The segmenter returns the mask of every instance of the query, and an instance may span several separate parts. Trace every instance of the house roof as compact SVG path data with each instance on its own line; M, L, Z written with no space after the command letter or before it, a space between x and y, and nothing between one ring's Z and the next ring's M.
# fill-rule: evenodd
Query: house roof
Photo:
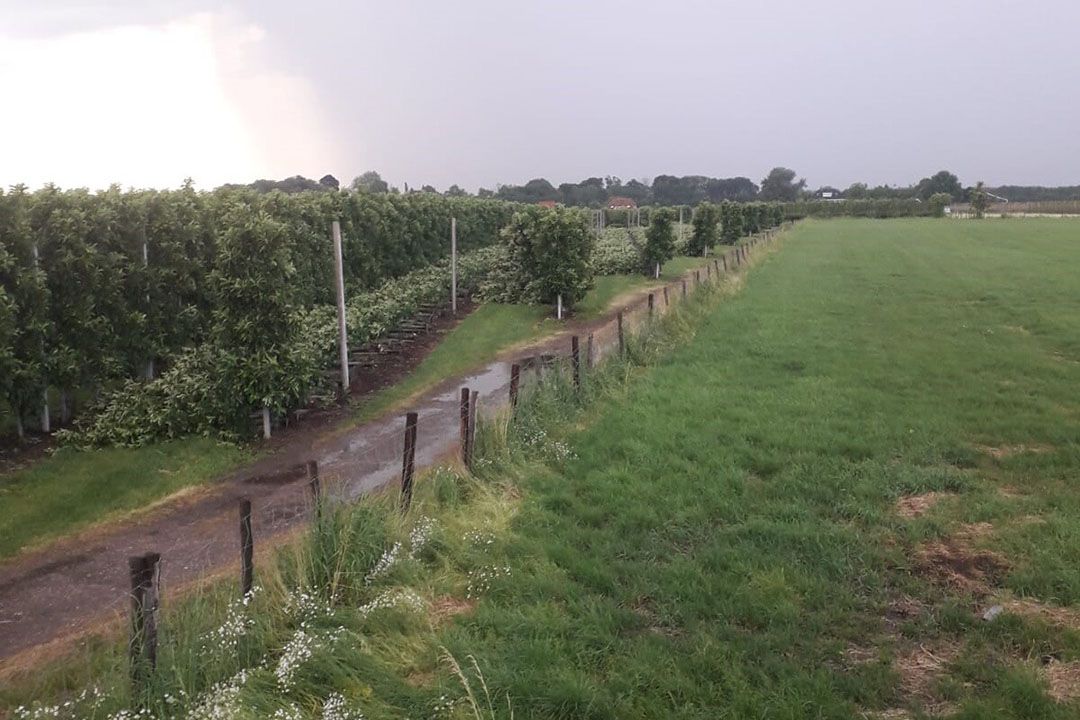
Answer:
M633 199L619 196L609 198L608 209L633 208L637 207L637 203Z

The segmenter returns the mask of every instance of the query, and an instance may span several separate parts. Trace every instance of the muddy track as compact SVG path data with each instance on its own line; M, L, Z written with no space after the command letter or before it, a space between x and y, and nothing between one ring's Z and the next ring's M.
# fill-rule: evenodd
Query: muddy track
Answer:
M303 463L317 460L324 494L347 501L396 482L400 478L404 408L359 425L343 422L342 411L327 413L300 430L288 433L270 454L211 485L175 497L129 519L77 534L0 565L0 677L28 668L68 650L88 635L115 628L128 609L127 558L150 550L161 554L165 601L203 579L217 577L238 567L238 502L241 497L251 499L256 546L270 548L267 538L281 538L306 524L311 504ZM692 271L667 286L667 304L662 282L627 296L604 317L591 322L569 321L565 330L528 346L514 348L495 361L464 376L450 378L415 399L408 407L419 414L416 468L425 469L455 456L458 447L460 387L478 390L480 412L490 413L507 403L511 361L523 364L523 384L534 381L540 357L568 355L571 335L587 338L591 333L593 358L597 361L617 348L616 313L623 310L628 331L647 320L647 293L654 291L656 313L661 314L681 301L683 279L692 289L696 274ZM365 390L375 389L402 377L409 368L375 379ZM417 356L404 363L412 367L438 343L439 333L434 333ZM704 267L700 271L700 283L709 277ZM727 264L734 267L734 253L728 253Z

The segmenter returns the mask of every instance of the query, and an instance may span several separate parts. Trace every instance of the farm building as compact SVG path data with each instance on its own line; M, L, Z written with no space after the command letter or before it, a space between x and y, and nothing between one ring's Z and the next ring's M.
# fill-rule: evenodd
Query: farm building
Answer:
M616 196L609 199L608 206L607 204L608 209L632 209L637 207L637 203L632 199L624 197L620 197Z

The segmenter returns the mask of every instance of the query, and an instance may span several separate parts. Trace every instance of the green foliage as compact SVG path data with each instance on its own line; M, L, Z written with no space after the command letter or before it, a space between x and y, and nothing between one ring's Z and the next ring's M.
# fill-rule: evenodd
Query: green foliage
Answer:
M930 199L937 194L947 194L955 198L961 198L963 194L963 189L957 176L949 171L943 170L930 177L922 179L915 187L916 194L925 201Z
M928 198L931 216L938 218L944 217L945 211L945 207L949 205L952 201L951 195L947 193L942 192L935 193Z
M675 241L674 224L676 217L675 213L669 208L660 208L653 212L649 226L646 232L646 240L642 255L644 266L643 270L647 274L653 273L657 265L661 266L673 257Z
M16 424L21 430L21 420L33 410L40 407L44 384L44 359L42 351L47 321L48 298L43 273L34 266L33 242L28 213L28 195L23 187L15 187L9 195L0 190L0 293L2 306L0 324L0 390L16 418Z
M743 205L733 202L724 202L721 206L720 215L721 213L722 238L723 242L730 245L735 243L743 234Z
M642 230L613 227L605 229L595 246L592 257L593 273L598 276L639 273L643 266L643 250L646 243Z
M495 274L501 287L493 292L503 301L552 304L560 294L565 306L569 307L582 298L591 286L593 277L592 256L594 241L593 233L589 229L587 215L582 211L563 207L549 208L528 205L515 213L501 235L506 253Z
M826 201L802 201L784 204L783 211L786 217L793 218L816 217L825 218L851 216L883 219L887 218L925 216L931 211L929 205L912 198L885 198L877 199Z
M226 210L223 219L225 230L218 239L218 252L211 280L214 315L213 342L219 354L217 373L231 390L238 407L267 407L278 413L284 411L306 391L315 368L303 361L297 346L298 333L296 271L290 252L288 230L285 224L246 204L234 201Z
M701 255L705 249L711 247L716 244L718 231L721 219L720 208L712 203L704 202L697 206L692 221L692 231L687 250L688 255Z
M769 174L761 183L760 199L767 201L795 201L806 185L805 179L795 180L796 174L792 169L777 167L771 170Z
M976 219L982 219L990 203L990 198L984 188L984 183L980 180L975 187L971 190L970 197L970 202Z
M0 337L0 352L5 364L0 390L19 419L39 407L45 386L59 388L69 397L122 388L127 379L143 376L148 360L167 368L192 348L213 341L224 369L238 371L238 354L228 347L255 348L240 341L236 333L259 331L282 347L261 346L261 371L246 373L241 396L276 397L271 404L283 408L287 398L297 398L309 372L271 392L268 387L311 359L291 357L292 334L270 332L290 326L297 314L333 303L331 221L340 218L344 243L346 287L351 298L449 255L450 217L457 217L459 247L463 252L492 243L514 209L506 203L433 195L346 194L325 190L289 194L234 187L199 193L188 184L176 191L63 191L51 186L32 194L20 187L0 196L0 242L6 259L0 273L6 315L14 314L13 330ZM233 223L255 219L274 241L274 255L252 287L272 288L274 298L255 290L239 302L229 298L241 288L222 283L227 276L239 281L248 258L243 254L261 247L236 233ZM35 265L35 245L41 259Z

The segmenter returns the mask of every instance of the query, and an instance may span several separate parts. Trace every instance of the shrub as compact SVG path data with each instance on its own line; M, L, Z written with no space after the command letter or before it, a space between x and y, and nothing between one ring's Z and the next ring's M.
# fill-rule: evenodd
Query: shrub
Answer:
M949 205L952 201L951 195L947 193L934 193L928 200L932 217L940 218L945 216L945 207Z
M675 240L674 229L674 212L667 208L661 208L654 212L649 226L646 232L646 240L642 257L644 264L643 270L647 274L651 274L657 265L662 265L673 257Z
M717 240L717 231L720 220L720 215L717 206L711 203L705 202L698 206L693 217L691 237L687 249L687 255L702 255L705 249L714 246Z
M609 275L638 273L643 266L644 235L640 230L634 229L628 231L624 228L611 228L603 232L597 243L592 256L593 271L595 275Z
M552 304L560 294L566 307L583 298L591 286L593 277L592 254L595 242L585 213L578 209L562 207L549 208L530 206L515 212L510 222L503 230L501 236L507 251L506 261L502 263L499 272L503 285L499 294L502 298L516 302Z
M744 230L743 215L743 206L737 203L730 201L725 201L721 206L722 239L725 244L734 244L742 235Z

